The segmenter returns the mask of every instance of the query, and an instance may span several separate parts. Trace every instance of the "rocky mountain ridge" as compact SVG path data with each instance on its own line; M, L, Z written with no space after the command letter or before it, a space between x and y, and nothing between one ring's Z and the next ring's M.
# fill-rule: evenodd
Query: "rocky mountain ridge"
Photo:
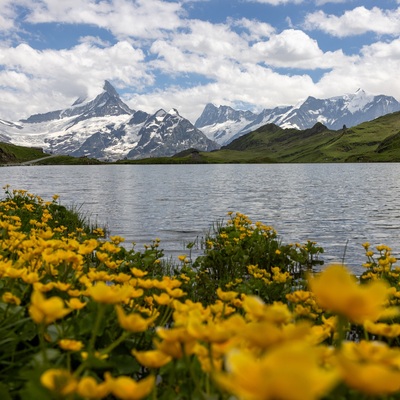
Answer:
M152 115L145 112L132 110L123 102L113 86L106 80L102 92L89 102L79 98L70 108L33 115L17 124L0 120L0 141L28 147L41 147L47 152L58 154L67 154L73 156L96 158L100 160L108 160L112 161L125 158L131 159L160 156L171 156L180 151L193 147L203 151L209 151L219 148L218 144L210 140L188 120L181 116L177 110L173 109L168 112L161 109Z
M357 125L363 122L370 121L383 115L395 112L400 110L400 104L394 97L382 95L372 95L360 89L352 94L347 94L326 99L320 99L310 96L305 100L293 106L284 106L271 109L264 109L260 114L255 114L248 111L238 111L225 106L217 107L211 104L207 104L202 114L195 122L195 126L201 130L211 139L216 141L221 145L226 145L239 137L264 125L272 123L284 128L293 128L301 130L308 129L320 121L330 129L335 130L341 130L343 126L350 127ZM239 120L237 115L242 116Z

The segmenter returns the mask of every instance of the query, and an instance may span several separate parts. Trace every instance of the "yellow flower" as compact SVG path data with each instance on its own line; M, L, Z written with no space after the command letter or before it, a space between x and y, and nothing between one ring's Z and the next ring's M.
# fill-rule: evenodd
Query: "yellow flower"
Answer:
M31 317L35 323L39 324L40 323L49 324L53 322L58 319L62 318L73 310L64 308L64 304L61 298L57 297L52 297L48 299L45 298L42 293L38 291L33 291L31 298L31 304L29 308L29 312Z
M364 324L364 329L369 332L373 334L383 336L389 338L394 338L398 336L400 336L400 324L396 323L391 324L381 323L374 323L370 321L365 321Z
M70 300L66 302L69 308L73 309L74 310L79 310L86 306L86 304L85 302L81 302L79 299L75 298L71 298Z
M174 298L178 298L183 296L186 295L186 292L179 288L171 289L168 287L166 287L166 292L167 290L168 295Z
M110 240L116 245L117 245L125 241L125 238L124 238L120 236L110 236Z
M101 247L101 250L104 251L111 253L117 253L121 251L121 248L114 244L109 242L104 242Z
M79 245L79 251L78 249L79 254L83 255L87 255L92 253L97 247L99 244L99 242L95 239L87 239L89 240L85 240L82 244Z
M122 400L139 400L145 397L150 394L153 389L155 382L155 377L151 375L145 378L138 382L126 376L121 376L116 378L112 378L107 372L105 376L107 381L113 395Z
M132 350L132 354L138 361L142 365L148 368L159 368L165 365L171 361L172 357L159 350L141 351Z
M88 289L89 294L96 302L108 304L114 304L123 302L128 299L132 288L128 286L108 285L101 281Z
M107 354L101 354L101 353L96 351L94 354L94 357L100 360L104 360L108 358L110 356ZM87 353L89 352L82 351L80 354L82 358L82 360L87 360L89 354Z
M235 396L245 400L316 400L328 393L338 380L338 373L333 370L328 370L321 367L320 353L313 347L302 342L298 341L275 347L260 357L256 356L249 352L241 351L233 351L228 354L226 365L227 373L220 373L216 374L217 383Z
M338 355L339 364L342 371L343 379L348 386L370 395L383 395L398 392L400 389L400 352L398 348L391 348L381 342L372 342L362 341L358 343L354 342L344 342Z
M135 267L131 268L130 270L135 277L140 278L141 278L148 274L148 272L141 270Z
M40 380L42 385L48 389L62 396L67 396L75 392L77 387L77 383L75 379L69 371L61 369L49 369L42 374Z
M227 302L231 301L237 297L238 295L238 293L233 291L228 291L226 292L221 290L223 289L219 288L218 287L216 292L218 297L221 301Z
M126 315L123 310L121 306L116 306L116 310L119 323L122 328L130 332L143 332L147 330L150 325L154 322L155 317L145 319L136 313Z
M68 339L63 339L58 342L58 343L61 349L74 352L79 351L84 347L83 343L80 341Z
M292 320L292 315L287 305L280 302L275 302L271 305L267 305L259 298L255 296L246 296L243 301L243 307L248 315L245 315L252 320L265 321L269 321L278 324L286 324Z
M77 389L77 393L82 397L86 399L100 399L104 398L110 394L110 389L109 384L105 382L99 384L94 377L86 376L81 379L78 384Z
M5 303L19 305L21 304L21 300L16 296L14 295L10 292L6 292L2 295L2 299Z
M315 296L316 300L320 307L344 316L357 323L361 323L366 320L374 321L378 319L384 310L384 303L388 296L387 285L382 281L376 281L363 285L358 284L345 267L338 265L333 265L329 267L318 276L309 279L309 285Z
M163 293L160 295L153 295L154 300L160 305L166 305L170 304L173 300L167 293Z

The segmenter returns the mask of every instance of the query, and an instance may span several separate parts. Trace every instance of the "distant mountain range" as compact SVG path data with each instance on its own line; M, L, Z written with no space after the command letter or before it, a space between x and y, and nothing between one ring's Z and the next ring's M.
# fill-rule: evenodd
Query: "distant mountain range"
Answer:
M212 104L207 104L203 112L195 123L196 127L206 134L208 138L217 142L222 145L226 145L242 135L255 130L264 125L272 123L283 128L293 128L301 130L312 128L318 121L331 130L338 130L344 127L351 127L387 114L400 111L400 103L394 98L390 96L369 94L360 89L356 93L324 99L318 99L310 97L294 106L278 107L271 109L264 109L260 114L255 114L249 111L238 111L226 106L217 107Z
M181 116L175 108L167 112L161 109L152 115L142 111L135 111L129 108L121 99L112 85L106 80L102 93L92 100L79 99L69 108L41 114L36 114L18 123L11 122L0 119L0 141L28 147L42 147L45 151L57 154L66 154L77 157L84 156L101 160L116 160L125 158L132 159L150 157L170 156L176 153L193 147L203 151L209 151L219 148L218 144L208 138L188 120Z
M0 141L28 147L39 147L50 153L95 158L100 160L137 159L141 158L170 156L191 148L201 151L212 151L228 144L238 138L267 124L274 124L284 129L291 128L302 130L312 128L318 121L331 130L338 130L344 127L352 127L362 122L372 120L380 116L400 110L400 103L392 97L383 95L375 96L358 89L357 93L326 99L318 99L310 97L296 105L266 109L258 114L248 111L235 110L228 106L215 106L208 103L194 125L174 108L167 112L162 109L153 114L138 110L133 110L123 102L115 89L109 82L105 81L103 91L92 100L79 98L67 109L33 115L16 123L0 119Z

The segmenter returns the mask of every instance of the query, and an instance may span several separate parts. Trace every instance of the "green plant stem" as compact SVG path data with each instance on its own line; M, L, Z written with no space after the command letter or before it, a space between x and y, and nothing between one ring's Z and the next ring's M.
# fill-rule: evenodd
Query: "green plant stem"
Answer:
M117 339L107 347L104 349L100 351L100 355L108 354L109 353L114 349L119 346L122 342L128 338L131 333L127 331L124 331L118 339Z
M91 354L93 353L95 345L97 334L99 330L101 323L105 313L105 305L100 303L98 303L98 307L97 312L95 323L89 343L88 349L88 353Z
M44 336L46 327L44 323L41 323L39 326L39 336L40 346L43 358L43 363L46 365L48 365L48 361L46 349L46 345Z
M338 315L337 335L336 339L334 341L334 347L338 348L339 350L341 346L346 337L346 326L348 325L348 321L344 316Z

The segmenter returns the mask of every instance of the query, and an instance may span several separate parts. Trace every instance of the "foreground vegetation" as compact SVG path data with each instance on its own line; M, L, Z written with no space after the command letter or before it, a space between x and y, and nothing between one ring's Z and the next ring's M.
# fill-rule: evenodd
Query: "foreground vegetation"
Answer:
M400 363L399 268L389 248L381 244L374 250L365 242L365 272L357 279L342 265L328 266L321 273L314 271L321 263L319 256L323 250L310 241L304 244L282 244L273 228L250 220L244 214L230 212L227 223L217 225L204 242L204 254L194 261L182 254L175 263L164 261L158 238L140 251L122 245L124 239L118 236L104 237L104 231L58 203L57 195L50 202L21 190L6 189L5 196L0 205L0 399L207 399L284 400L400 398Z

